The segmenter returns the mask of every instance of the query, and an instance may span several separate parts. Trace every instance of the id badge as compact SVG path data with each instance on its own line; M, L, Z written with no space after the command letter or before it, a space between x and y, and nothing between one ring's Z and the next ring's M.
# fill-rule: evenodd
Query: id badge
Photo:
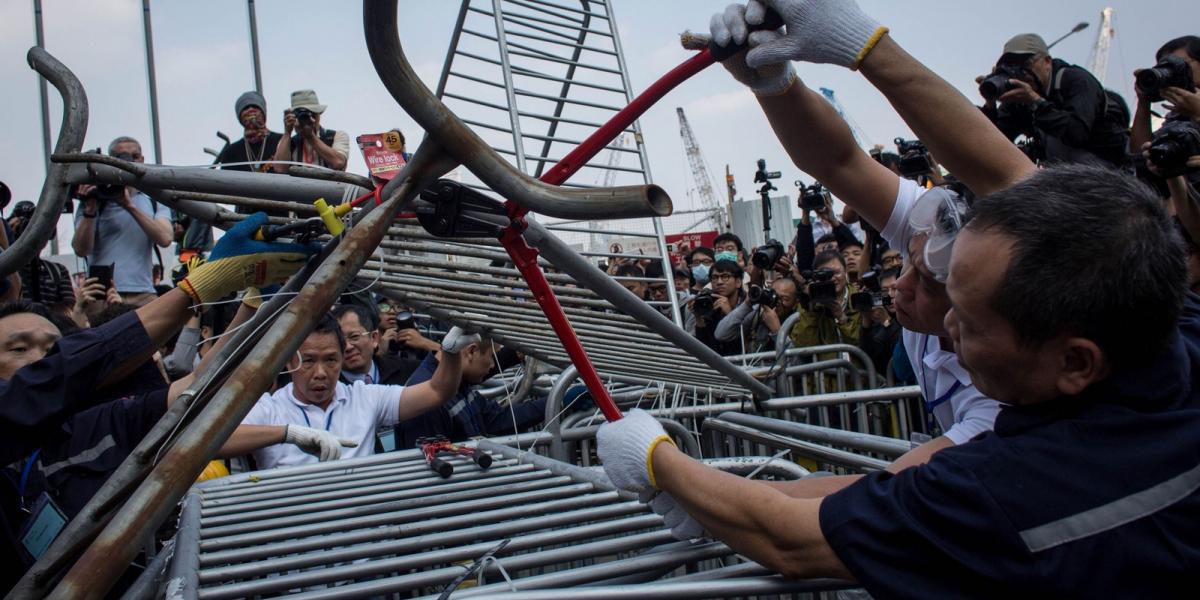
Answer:
M378 444L382 448L382 452L392 452L396 450L395 443L394 429L389 429L378 431L376 435Z
M65 527L68 521L64 514L46 492L42 492L30 509L30 515L21 530L20 537L23 549L35 561L40 558L54 540Z

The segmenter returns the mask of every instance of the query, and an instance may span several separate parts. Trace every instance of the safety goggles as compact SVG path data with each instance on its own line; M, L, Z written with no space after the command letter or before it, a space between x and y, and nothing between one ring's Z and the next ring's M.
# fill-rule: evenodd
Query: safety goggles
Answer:
M923 250L923 257L925 265L939 282L945 282L949 274L950 259L954 242L958 234L965 225L968 206L964 198L952 190L942 187L936 187L927 191L918 199L909 215L909 226L913 236L922 235L927 236Z

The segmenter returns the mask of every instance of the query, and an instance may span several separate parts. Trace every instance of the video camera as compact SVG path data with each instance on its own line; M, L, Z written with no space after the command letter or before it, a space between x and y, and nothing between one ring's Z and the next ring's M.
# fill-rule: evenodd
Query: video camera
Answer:
M802 210L809 211L819 211L831 204L831 199L830 194L819 181L806 188L801 180L796 180L795 184L799 189L800 195L799 206Z
M883 292L878 271L870 271L860 276L860 283L863 289L859 292L850 295L850 301L851 307L858 312L866 312L877 307L889 307L892 303L892 298Z
M754 183L766 183L770 185L769 180L777 179L781 177L781 171L766 171L766 166L765 159L758 159L757 164L758 168L755 174ZM772 187L766 189L775 189Z
M1173 119L1168 121L1152 136L1149 149L1150 160L1160 169L1164 177L1172 177L1188 173L1187 160L1192 156L1200 155L1200 124L1187 119Z
M775 308L778 303L778 297L774 290L770 288L766 288L756 285L751 285L748 292L747 299L750 304L754 306L764 306L768 308Z
M751 263L760 269L769 270L773 268L780 258L784 256L785 252L783 245L780 241L773 239L768 239L765 244L754 249L751 258Z
M810 282L808 286L809 306L813 311L829 311L839 301L836 284L833 280L835 273L829 268L818 268L811 271L804 271L802 275L804 279Z
M1173 55L1167 55L1154 67L1138 71L1135 75L1135 84L1137 88L1149 101L1154 102L1162 101L1161 90L1167 87L1175 87L1194 92L1195 87L1190 66L1183 58Z
M992 73L982 80L979 86L979 93L990 102L996 101L1001 96L1017 87L1009 81L1013 79L1025 81L1029 79L1031 74L1028 69L1023 66L1001 63L996 65Z
M928 150L926 146L918 140L905 140L899 137L894 139L899 157L897 167L902 177L913 179L923 175L930 175L933 171L933 163Z

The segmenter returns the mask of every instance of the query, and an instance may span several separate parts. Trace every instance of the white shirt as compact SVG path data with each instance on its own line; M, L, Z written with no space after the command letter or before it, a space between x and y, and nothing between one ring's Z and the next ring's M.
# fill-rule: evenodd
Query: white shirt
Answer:
M356 441L359 445L354 448L342 448L341 459L373 455L377 428L381 426L393 426L399 422L399 406L404 386L384 385L370 385L359 382L349 385L337 382L334 398L325 410L294 398L292 382L272 394L264 394L243 421L243 425L294 425L326 430L341 438ZM285 443L270 446L255 451L254 456L259 469L317 463L317 457L304 452L294 445Z
M917 333L904 329L901 337L926 403L927 410L931 412L947 438L955 444L963 444L981 433L991 430L1001 406L997 401L982 394L976 389L967 373L959 364L956 354L942 349L936 336ZM881 235L891 247L900 251L908 262L907 252L911 234L908 224L910 213L917 200L926 190L917 183L907 179L901 179L894 209Z

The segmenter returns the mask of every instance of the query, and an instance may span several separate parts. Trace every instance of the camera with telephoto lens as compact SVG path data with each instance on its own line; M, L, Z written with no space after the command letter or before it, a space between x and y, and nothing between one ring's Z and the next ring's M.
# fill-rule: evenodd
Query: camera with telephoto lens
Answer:
M1186 119L1173 119L1166 122L1152 137L1148 153L1152 163L1159 168L1164 177L1172 177L1185 174L1193 170L1188 168L1186 163L1190 157L1200 155L1200 124Z
M802 277L809 282L808 291L810 309L820 312L828 311L839 301L836 284L834 280L835 273L829 268L818 268L811 271L802 271Z
M1173 55L1167 55L1154 67L1138 71L1135 75L1135 84L1139 92L1152 102L1162 101L1161 90L1167 87L1175 87L1190 91L1196 91L1190 66L1183 58Z
M1025 67L1011 64L1000 63L994 68L993 72L983 79L979 86L980 95L990 102L995 102L1000 96L1018 87L1009 80L1027 80L1030 73Z
M794 184L799 188L800 194L799 206L802 210L809 211L819 211L824 209L830 202L830 194L820 182L814 182L813 185L805 187L802 181L798 180Z
M785 251L781 242L774 239L768 239L765 244L754 249L751 258L752 264L759 269L768 270L773 268L780 258L784 256Z
M711 314L715 308L715 300L711 289L702 289L695 297L692 302L692 309L694 314L701 317L705 317Z
M748 302L753 306L764 306L768 308L775 308L778 303L778 297L774 290L770 288L766 288L756 285L751 285L748 292L747 297Z
M396 330L416 329L415 322L415 318L412 312L408 311L399 311L396 316ZM390 339L387 350L391 353L397 353L402 349L403 345L398 339Z
M897 148L897 152L900 157L897 166L901 176L910 179L925 175L931 174L933 170L933 164L927 147L918 140L905 140L901 138L895 138L894 142Z
M862 291L850 295L850 301L851 307L858 312L865 312L877 307L885 307L889 305L891 298L883 292L878 271L870 271L860 276L860 283L862 287Z
M305 108L298 108L291 110L299 125L309 126L313 123L314 115L313 111Z

